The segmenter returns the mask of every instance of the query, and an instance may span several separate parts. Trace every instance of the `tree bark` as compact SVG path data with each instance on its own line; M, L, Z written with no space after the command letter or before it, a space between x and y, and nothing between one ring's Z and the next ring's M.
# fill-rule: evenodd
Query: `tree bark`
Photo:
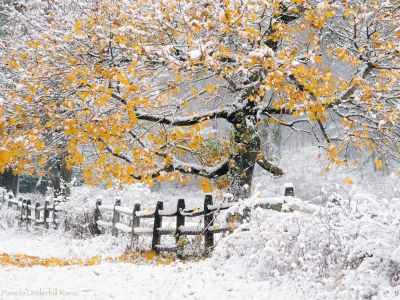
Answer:
M234 165L231 170L229 188L235 199L244 199L249 197L251 193L252 179L257 156L260 151L260 139L256 132L254 127L255 121L253 118L245 116L244 114L237 114L233 120L232 124L234 125L235 131L234 135L235 151L237 154L234 159Z
M18 180L19 176L13 174L13 169L11 168L7 169L6 169L2 175L1 173L2 184L4 188L8 191L12 191L15 198L17 196L18 192Z
M60 161L57 161L50 167L49 172L50 178L53 188L54 193L54 197L56 198L61 196L64 199L69 196L70 196L70 187L69 185L71 181L72 175L72 169L68 169L66 168L66 164L64 164Z
M235 129L234 138L236 155L234 158L234 166L231 166L229 177L229 190L233 195L235 200L240 198L245 199L250 197L254 170L256 163L269 172L277 176L282 176L284 171L268 162L262 153L260 137L259 137L257 129L254 127L258 120L253 116L247 116L238 114L231 121Z
M239 150L241 152L235 158L235 165L233 168L232 172L230 188L233 195L235 199L244 199L249 197L251 193L252 182L254 170L255 165L258 152L260 152L255 149L251 149L254 147L245 147L239 144L239 147L244 147ZM259 147L259 141L254 141L253 146Z

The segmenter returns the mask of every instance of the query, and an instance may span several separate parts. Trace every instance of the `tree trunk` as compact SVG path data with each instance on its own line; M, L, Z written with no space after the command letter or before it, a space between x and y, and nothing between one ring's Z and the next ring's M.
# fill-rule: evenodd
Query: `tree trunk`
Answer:
M47 192L48 182L45 178L41 178L40 183L37 185L37 189L42 196L45 196L46 192Z
M259 164L262 168L276 176L280 176L284 174L282 170L268 162L262 151L260 138L256 129L255 126L258 120L253 116L247 116L235 115L235 118L230 121L234 125L235 131L234 136L235 150L236 154L234 158L234 166L230 166L231 169L229 173L229 190L233 195L235 200L249 198L251 194L252 181L254 173L255 163Z
M244 199L250 197L252 184L253 175L257 157L260 150L252 149L254 145L259 147L259 141L254 141L249 150L244 147L240 153L235 158L235 166L232 172L230 188L235 200L236 199Z
M15 198L17 196L18 192L18 175L14 175L13 172L12 168L9 168L8 170L7 168L1 176L2 182L3 187L8 191L12 191Z
M72 169L68 169L66 168L66 164L62 164L62 163L63 162L59 161L52 165L49 170L50 179L52 184L54 193L54 197L56 198L61 196L64 199L69 196L70 196L70 185L72 174Z
M234 160L235 164L232 168L230 178L229 190L233 195L235 200L240 199L238 198L244 199L249 197L251 193L251 189L254 170L258 155L261 149L259 136L257 135L253 126L249 126L249 124L255 124L254 120L244 117L237 116L236 121L240 121L235 124L235 134L234 138L236 155Z

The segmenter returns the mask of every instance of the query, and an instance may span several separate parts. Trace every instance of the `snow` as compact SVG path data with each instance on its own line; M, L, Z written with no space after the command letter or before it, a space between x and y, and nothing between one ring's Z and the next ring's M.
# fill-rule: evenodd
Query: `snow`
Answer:
M266 198L261 198L257 200L257 203L260 204L280 204L284 203L285 199L285 197L268 197Z
M284 281L280 286L268 280L258 278L245 261L229 260L224 262L219 259L219 251L216 257L195 263L191 262L184 263L177 261L169 265L142 265L127 263L113 263L103 262L98 265L80 267L76 266L47 268L43 266L37 266L30 268L17 268L10 265L0 269L1 289L11 292L21 291L26 292L53 291L57 289L58 297L30 296L26 298L37 300L42 299L86 299L90 300L127 299L137 300L174 299L199 299L208 300L219 299L224 300L239 299L357 299L350 296L344 297L337 294L328 280L325 285L310 282L308 278L302 277L286 277L279 273L271 274L275 278L279 278ZM99 254L101 258L119 256L123 250L123 244L119 243L118 239L108 236L101 236L88 240L74 240L52 233L44 235L34 235L24 232L0 230L0 253L12 254L23 253L30 255L43 257L72 258L77 255L81 258L89 258ZM386 287L376 299L398 299L396 290ZM78 293L77 297L59 295L68 292ZM351 271L348 276L343 279L351 287ZM21 297L4 296L0 299L21 299ZM396 248L393 255L399 252ZM293 268L298 266L293 262ZM375 282L379 284L381 279Z
M146 216L150 216L154 215L155 211L137 211L136 214L136 216L143 216L141 217Z
M159 215L164 216L168 215L172 215L176 213L178 211L175 209L171 209L173 210L164 210L159 212Z
M108 222L103 222L105 221L98 220L97 223L97 225L104 227L112 227L112 223Z
M120 223L116 223L115 226L116 228L125 232L130 233L132 232L132 228L124 224Z
M180 228L179 228L181 233L183 234L191 232L202 232L204 230L204 226L199 225L197 226L180 226Z
M331 6L327 3L325 2L321 2L317 5L317 9L323 11L321 10L327 9Z
M186 216L191 216L197 214L202 213L205 211L203 210L205 209L201 208L199 209L198 209L192 212L187 212L181 211L181 215Z
M102 205L98 206L100 212L108 212L113 211L114 207L115 206L109 205Z
M234 197L233 194L229 193L227 193L222 196L225 198L233 198Z
M234 205L236 203L218 203L220 204L209 205L207 206L209 210L217 210L221 208L224 209L224 208L228 208Z
M189 52L189 55L192 60L199 60L201 58L202 54L200 50L193 50Z
M250 52L249 55L249 57L260 58L264 57L266 55L274 56L274 51L272 49L267 46L264 46L260 48Z
M151 228L134 228L134 233L137 234L145 234L152 235L153 233L153 229Z
M126 214L132 216L133 216L133 208L119 206L115 206L115 210L124 214Z

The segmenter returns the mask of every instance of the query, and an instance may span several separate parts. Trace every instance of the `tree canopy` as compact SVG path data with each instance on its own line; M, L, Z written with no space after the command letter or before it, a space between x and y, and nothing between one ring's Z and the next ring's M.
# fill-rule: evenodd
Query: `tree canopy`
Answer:
M184 173L202 176L201 185L206 192L212 190L210 179L225 177L224 187L233 189L237 197L243 184L250 186L255 163L277 176L284 174L282 170L270 163L264 150L260 132L271 122L297 130L299 122L309 124L310 131L326 150L326 158L336 165L349 167L362 163L369 153L376 152L378 168L391 159L399 160L399 134L398 113L399 105L400 5L398 0L357 1L243 0L148 0L138 1L118 0L50 1L28 0L20 4L3 4L1 13L6 17L0 42L2 65L0 165L3 171L12 167L15 172L35 173L45 170L51 160L60 160L68 169L74 165L83 168L85 181L90 184L115 178L126 184L139 180L151 183L153 179L171 181L177 178L182 184L188 181ZM226 132L220 135L206 130L211 121L225 123Z

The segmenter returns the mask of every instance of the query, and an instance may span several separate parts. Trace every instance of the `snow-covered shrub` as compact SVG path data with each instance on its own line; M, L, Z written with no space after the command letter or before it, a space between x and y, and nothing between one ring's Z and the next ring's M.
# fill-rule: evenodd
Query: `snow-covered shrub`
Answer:
M18 219L20 215L20 212L16 211L15 209L11 209L5 204L0 207L0 229L14 228L18 223Z
M92 187L84 185L79 187L73 187L71 191L71 195L67 201L59 203L63 210L59 214L60 222L60 228L67 232L71 233L75 238L88 238L94 235L96 231L96 226L94 218L94 214L97 199L102 199L103 204L113 205L116 197L121 198L122 206L130 207L133 208L135 202L141 199L150 192L147 185L139 183L138 184L128 185L123 185L120 190L103 189L99 187ZM105 221L111 222L112 214L106 213L103 217L104 222Z
M232 234L220 241L213 255L213 260L216 266L222 263L234 265L254 280L266 280L276 287L285 286L285 282L294 282L299 285L291 288L299 290L299 298L314 293L316 299L338 298L349 299L375 299L378 293L393 291L394 287L399 284L400 246L400 201L375 201L370 197L362 195L355 195L345 198L332 191L335 201L329 202L326 207L320 207L311 215L298 212L284 213L251 207L251 218Z
M17 226L19 217L20 217L20 212L17 211L15 206L15 204L11 210L10 207L9 209L7 200L10 199L15 199L13 195L12 191L7 192L4 188L0 187L0 198L1 196L0 203L0 229L13 228ZM4 198L4 203L2 203L2 202Z

